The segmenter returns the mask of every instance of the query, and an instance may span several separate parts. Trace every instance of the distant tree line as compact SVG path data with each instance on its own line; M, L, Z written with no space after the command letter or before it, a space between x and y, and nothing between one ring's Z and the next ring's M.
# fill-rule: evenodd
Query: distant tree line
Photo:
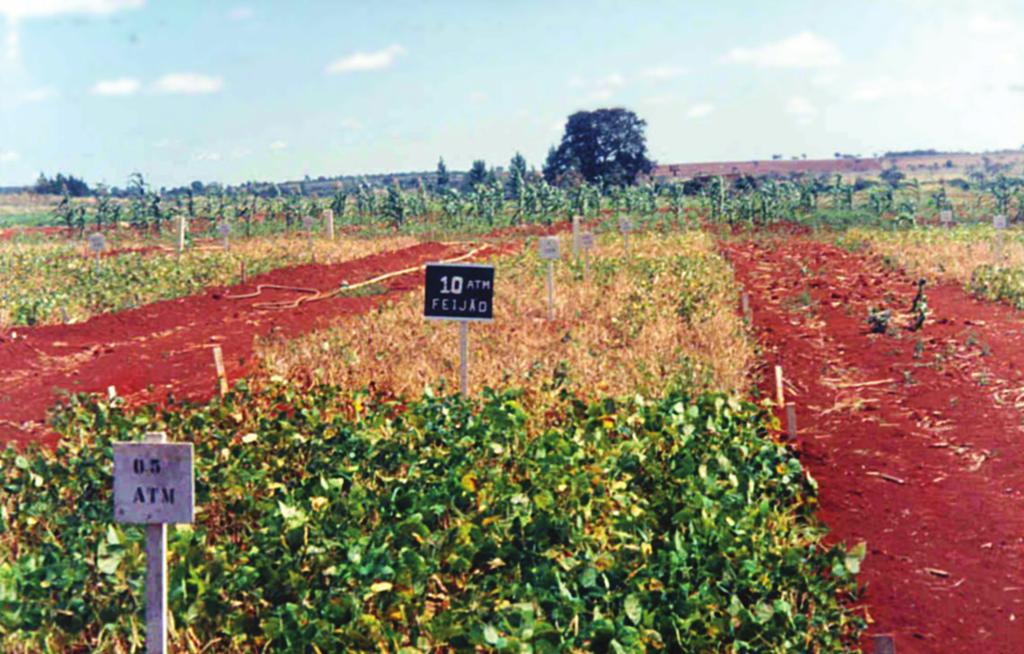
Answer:
M91 194L90 188L85 181L72 175L65 175L59 172L54 178L49 178L41 172L33 188L34 192L40 194L66 195L72 197L85 197Z

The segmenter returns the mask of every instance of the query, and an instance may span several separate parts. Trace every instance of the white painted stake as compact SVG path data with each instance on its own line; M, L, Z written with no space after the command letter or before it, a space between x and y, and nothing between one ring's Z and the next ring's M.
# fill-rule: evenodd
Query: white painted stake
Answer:
M186 224L186 219L184 215L178 215L178 240L177 251L179 255L183 253L185 248Z
M553 320L554 316L554 292L553 269L554 263L550 260L548 261L547 276L548 313L548 320Z
M460 392L465 397L469 395L468 372L468 321L460 321Z
M109 385L107 391L109 400L113 400L117 397L117 393L116 389L114 385Z
M580 216L572 216L572 250L574 256L578 257L580 249Z
M165 654L167 650L167 528L166 523L146 524L146 549L147 561L146 584L146 646L147 654ZM162 432L148 432L144 438L145 442L154 443L166 443L166 434Z
M775 369L776 393L777 402L780 407L785 407L785 401L783 383L783 374L782 367L776 364Z
M216 344L213 348L214 359L218 381L220 395L223 396L228 392L228 385L221 347Z
M327 209L323 211L323 215L326 225L327 232L327 236L328 240L333 241L335 237L334 234L334 215L333 210Z

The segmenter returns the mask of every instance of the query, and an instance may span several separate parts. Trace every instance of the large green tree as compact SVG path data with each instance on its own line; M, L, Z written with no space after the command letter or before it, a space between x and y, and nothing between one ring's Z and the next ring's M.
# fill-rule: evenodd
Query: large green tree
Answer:
M550 183L556 183L567 178L577 175L588 181L616 185L634 184L638 175L651 172L654 163L648 158L645 131L646 123L633 112L623 108L611 108L592 111L579 111L569 116L559 147L550 149L544 168L545 179Z

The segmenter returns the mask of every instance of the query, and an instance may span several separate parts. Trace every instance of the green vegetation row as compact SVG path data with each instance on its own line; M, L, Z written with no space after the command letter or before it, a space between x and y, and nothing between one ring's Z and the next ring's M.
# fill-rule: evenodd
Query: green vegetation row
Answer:
M158 429L196 444L197 523L169 531L170 604L176 641L206 645L203 651L375 652L380 651L616 652L675 651L781 652L846 650L863 626L841 603L851 598L862 553L823 548L814 519L815 485L791 453L769 437L771 419L759 406L712 394L692 398L678 391L651 400L641 397L585 403L566 396L562 412L546 420L525 414L515 391L485 393L478 401L426 394L405 404L323 386L305 390L282 384L256 392L240 385L222 401L172 412L137 410L76 398L54 420L64 439L54 452L6 450L0 457L0 650L9 651L109 651L143 642L144 530L111 522L111 440L137 440L145 430Z
M163 231L175 215L237 224L239 234L300 229L305 216L319 217L326 208L332 209L339 227L399 230L413 233L438 230L479 231L524 224L547 224L576 215L595 217L603 211L650 214L665 210L680 218L688 208L699 213L707 220L732 224L763 225L785 220L828 226L884 224L910 226L923 215L933 220L943 210L955 210L958 219L980 219L1004 213L1014 221L1024 220L1024 179L1002 175L926 185L895 172L880 181L860 179L850 183L839 176L802 176L790 179L744 176L730 182L719 176L681 182L614 186L599 180L576 179L569 185L555 185L526 169L526 161L517 155L508 174L501 177L482 168L459 188L450 184L441 170L433 179L420 179L413 188L402 188L396 183L383 189L365 182L338 186L331 197L320 198L273 185L266 188L245 186L227 192L217 186L165 195L152 191L139 174L133 176L125 199L114 199L103 188L97 191L93 200L83 202L66 195L53 212L54 223L82 232L124 222L142 230Z
M24 246L0 243L0 326L10 325L27 326L71 320L105 312L114 312L161 300L170 299L200 292L211 285L234 283L239 272L239 259L232 254L219 251L190 252L179 259L160 253L126 252L104 258L97 273L94 257L83 256L81 246ZM289 258L286 252L265 248L253 252L246 258L249 274L258 274L287 264Z

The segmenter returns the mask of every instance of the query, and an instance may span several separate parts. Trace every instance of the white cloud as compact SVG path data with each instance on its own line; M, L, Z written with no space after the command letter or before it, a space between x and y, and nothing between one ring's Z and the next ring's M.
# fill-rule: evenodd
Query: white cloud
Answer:
M221 159L221 155L219 152L209 151L200 151L194 155L194 159L198 161L218 161Z
M357 52L330 63L326 68L326 72L330 74L337 74L384 69L392 65L399 56L405 53L405 49L400 45L394 44L383 49L371 52Z
M0 163L11 163L16 161L19 159L19 155L17 152L10 150L6 150L0 149Z
M126 96L135 94L139 89L141 85L137 79L126 77L99 81L95 83L91 89L91 93L95 95L106 96Z
M673 66L657 66L643 70L640 74L642 78L658 81L665 81L676 78L687 73L686 68Z
M233 8L228 12L228 16L231 20L240 21L247 20L253 16L253 11L251 7L245 6L238 6Z
M47 86L30 89L21 95L21 101L28 103L40 102L55 98L60 94L54 86Z
M172 73L164 75L154 82L153 87L157 92L175 94L206 94L218 92L224 87L222 78L197 73L186 72L182 73Z
M860 102L872 102L894 98L920 98L941 93L942 89L936 85L916 78L898 79L886 75L875 78L862 80L854 85L849 99Z
M967 29L970 33L983 36L1005 36L1015 31L1015 27L1010 21L1006 20L997 19L986 13L979 13L971 16L967 22Z
M138 8L144 6L146 0L0 0L0 13L12 19L44 17L51 17L69 14L104 15L113 13L121 10Z
M714 110L714 105L709 103L699 103L690 107L686 114L688 118L696 119L705 117L711 114Z
M722 60L728 63L752 64L759 67L772 68L820 68L838 65L842 60L842 55L835 44L811 32L805 31L784 40L752 48L735 48L728 52Z
M276 151L283 150L288 148L288 142L281 140L276 140L270 143L269 148Z
M589 95L589 100L598 102L610 99L626 82L626 78L620 73L615 72L595 81L591 87Z
M650 96L641 100L642 103L649 106L664 106L672 104L674 101L674 97L666 94L659 94L661 95Z
M818 115L818 108L803 96L794 96L789 99L785 106L785 112L795 117L799 123L806 124L810 122Z

